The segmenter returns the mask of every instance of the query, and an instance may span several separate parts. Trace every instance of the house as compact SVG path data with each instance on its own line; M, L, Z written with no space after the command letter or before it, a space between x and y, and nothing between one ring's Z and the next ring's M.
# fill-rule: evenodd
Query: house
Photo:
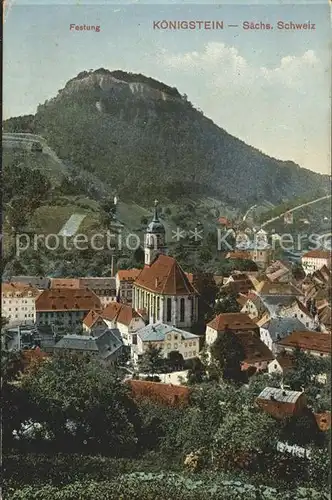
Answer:
M97 337L82 335L65 335L54 345L54 351L69 351L77 353L92 355L107 364L113 364L121 357L123 350L123 344L120 332L116 329L106 329L102 334Z
M249 368L254 368L258 371L264 371L267 369L268 365L273 358L273 355L271 351L260 339L257 335L256 331L240 331L236 332L237 339L239 339L244 351L245 356L241 366L242 370L246 370Z
M275 418L282 419L302 414L307 406L306 396L303 392L286 390L279 388L266 387L259 395L256 399L256 405L264 411Z
M175 351L182 355L183 359L186 360L194 358L198 356L200 349L200 338L199 336L162 323L154 323L146 326L137 332L137 346L133 346L132 355L135 362L137 362L140 356L147 350L149 345L153 345L157 348L161 349L161 354L164 358L168 357L170 353Z
M218 315L209 322L206 327L206 336L205 340L207 345L212 345L217 338L219 333L223 332L227 329L233 332L233 333L249 331L251 332L255 332L259 339L259 329L254 321L250 318L248 314L240 313L223 313Z
M108 303L116 300L116 285L115 278L97 277L90 277L86 278L67 279L61 278L51 278L50 288L70 288L75 289L84 288L88 288L94 292L99 298L103 306L106 306Z
M320 307L317 304L318 315L318 319L321 332L326 333L331 333L332 329L331 310L331 306L328 304L324 304L324 306Z
M303 351L307 353L315 356L326 357L330 356L331 352L331 337L329 334L312 331L294 331L288 336L281 340L277 343L280 348L279 350L283 349L287 352L292 352L298 348Z
M306 274L311 274L316 271L325 266L330 269L331 267L331 252L329 251L317 249L318 250L312 250L302 255L301 262L304 270Z
M229 292L227 293L232 293L236 295L243 294L243 295L248 294L250 290L252 290L254 286L252 280L244 273L233 273L226 281L222 288L222 290Z
M270 375L275 374L279 374L283 376L289 371L293 369L294 365L294 357L291 353L284 351L283 351L273 360L268 364L268 372Z
M117 297L116 288L116 278L112 277L88 277L86 278L80 278L80 286L91 290L98 296L103 307L107 306L111 302L115 302Z
M255 292L250 292L247 297L247 300L240 311L249 315L251 319L257 318L261 318L265 315L269 315L269 317L274 317L279 315L279 312L283 306L288 305L294 302L295 297L291 295L261 295Z
M83 329L83 334L91 336L98 336L100 332L105 330L108 326L106 322L102 316L102 310L91 310L84 318L82 323Z
M291 282L292 278L292 273L291 264L287 263L277 260L268 267L265 272L267 279L271 282L287 283Z
M138 380L129 380L126 382L129 386L134 400L149 400L163 406L177 406L175 407L187 406L189 403L190 389L185 386L160 383Z
M20 283L31 287L36 288L40 291L41 291L50 287L50 278L45 277L25 276L13 276L8 280L3 280L7 283L13 282L14 283Z
M80 288L54 288L45 290L36 298L36 321L37 325L49 325L53 324L74 330L81 330L83 318L92 310L101 310L101 305L100 300L95 293L88 289Z
M270 318L266 316L260 321L256 324L260 327L260 338L274 354L278 351L278 342L282 339L286 337L294 331L299 330L297 331L303 330L303 323L299 319L291 317L285 317L279 316Z
M7 318L10 325L17 323L25 323L27 324L35 322L36 313L35 302L40 292L37 288L24 283L12 282L2 284L2 299L1 303L2 309L2 316Z
M145 327L145 322L140 314L129 305L115 302L110 304L100 313L105 323L110 327L114 327L118 328L121 334L123 341L126 346L129 346L137 343L137 331Z
M128 303L132 303L133 285L136 279L140 275L141 269L134 268L127 270L118 270L115 278L116 280L116 295L120 300L121 302Z
M315 329L318 327L318 323L317 319L313 317L305 305L299 300L297 298L291 303L285 304L279 308L279 315L285 317L298 319L302 324L304 326L308 329Z

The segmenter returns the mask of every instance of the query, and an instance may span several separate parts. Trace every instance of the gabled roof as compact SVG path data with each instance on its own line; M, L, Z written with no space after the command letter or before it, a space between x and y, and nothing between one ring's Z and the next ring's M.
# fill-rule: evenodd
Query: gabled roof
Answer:
M206 325L217 331L223 331L227 328L230 330L245 330L243 329L254 330L258 328L254 321L250 318L248 314L244 313L223 313L218 315Z
M285 390L281 388L267 387L259 394L258 398L264 400L272 401L276 401L282 403L290 403L295 404L300 397L303 393L301 391L297 391Z
M157 259L153 262L151 266L145 266L134 283L135 286L144 288L149 291L163 295L169 295L173 296L178 295L198 295L197 291L189 281L185 273L175 259L172 257L164 255L159 255Z
M96 337L81 335L66 335L53 347L56 349L66 349L75 351L95 353L99 354L100 357L105 360L124 345L121 339L121 335L118 329L106 329L100 336Z
M280 340L281 339L291 334L293 331L306 329L303 324L300 320L296 318L286 317L275 317L271 319L261 327L268 330L271 338L273 342L277 341L279 336Z
M156 324L151 324L139 330L138 335L143 342L150 342L161 341L159 342L165 341L166 335L173 332L179 334L183 340L192 340L199 339L199 336L185 331L172 326L160 323L154 323Z
M89 328L90 328L101 319L102 321L103 319L101 314L103 312L100 310L95 310L97 311L91 310L85 317L83 320L84 325Z
M298 348L305 350L314 351L327 354L331 353L331 335L314 331L305 331L295 331L290 335L278 342L280 346Z
M102 311L101 316L105 319L111 321L115 321L124 325L129 326L130 322L135 318L141 318L138 312L130 306L122 303L112 302L106 306L106 308Z
M35 305L37 312L46 311L80 311L89 311L93 309L98 310L101 308L100 300L95 293L88 289L53 288L53 289L44 290L36 299Z

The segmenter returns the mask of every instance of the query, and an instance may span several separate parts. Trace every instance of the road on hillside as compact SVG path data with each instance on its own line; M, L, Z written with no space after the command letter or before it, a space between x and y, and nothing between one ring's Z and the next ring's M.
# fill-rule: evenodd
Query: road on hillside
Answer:
M275 217L270 219L262 224L261 227L262 228L271 223L283 217L286 213L290 213L300 209L304 207L308 206L323 200L326 199L331 198L332 195L327 195L316 199L309 202L304 203L295 207L291 209L286 211L278 216Z

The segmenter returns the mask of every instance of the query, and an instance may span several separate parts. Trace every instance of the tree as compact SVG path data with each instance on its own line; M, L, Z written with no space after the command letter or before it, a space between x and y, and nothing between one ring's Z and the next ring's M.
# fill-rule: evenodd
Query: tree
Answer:
M204 364L202 362L200 358L194 358L191 362L191 366L188 371L187 377L188 383L188 385L192 385L201 383L205 380L206 376L206 368Z
M237 295L234 293L228 293L221 289L217 294L214 309L214 315L217 315L223 313L239 312L241 308L237 300Z
M240 381L244 380L241 368L241 364L245 357L244 349L237 335L227 328L224 331L219 333L217 338L210 348L212 359L217 365L223 378L227 380Z
M149 343L147 348L141 357L139 361L139 371L148 374L152 376L159 372L162 367L164 363L164 360L161 354L162 349L155 347L153 344Z
M227 418L224 418L215 435L214 447L215 458L218 465L229 470L237 467L246 468L262 454L271 452L276 446L279 433L278 423L271 417L265 413L245 405L242 405L234 411L227 412Z
M127 452L134 453L137 440L136 433L139 420L136 407L129 394L129 389L117 378L116 373L87 356L59 353L54 355L50 361L42 364L35 370L22 377L22 387L29 395L30 400L34 402L38 411L38 420L53 438L53 445L62 451L67 450L97 450L120 455Z

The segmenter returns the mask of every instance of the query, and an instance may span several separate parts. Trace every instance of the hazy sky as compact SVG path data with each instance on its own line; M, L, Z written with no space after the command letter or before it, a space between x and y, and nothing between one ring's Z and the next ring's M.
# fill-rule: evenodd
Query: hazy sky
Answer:
M297 3L279 2L253 2L245 6L234 0L231 5L219 5L202 1L198 4L173 2L103 2L17 0L8 3L4 28L4 118L35 112L38 104L56 95L66 82L84 70L103 68L140 72L174 86L217 124L232 134L272 156L295 161L302 166L318 172L330 173L329 147L330 31L330 19L328 2ZM166 31L153 29L153 20L213 20L224 21L224 30ZM277 29L277 21L315 24L316 30L282 31ZM242 30L243 21L271 23L275 29L268 31ZM70 24L100 25L100 32L82 31L70 31ZM239 28L228 28L226 24L238 24Z

